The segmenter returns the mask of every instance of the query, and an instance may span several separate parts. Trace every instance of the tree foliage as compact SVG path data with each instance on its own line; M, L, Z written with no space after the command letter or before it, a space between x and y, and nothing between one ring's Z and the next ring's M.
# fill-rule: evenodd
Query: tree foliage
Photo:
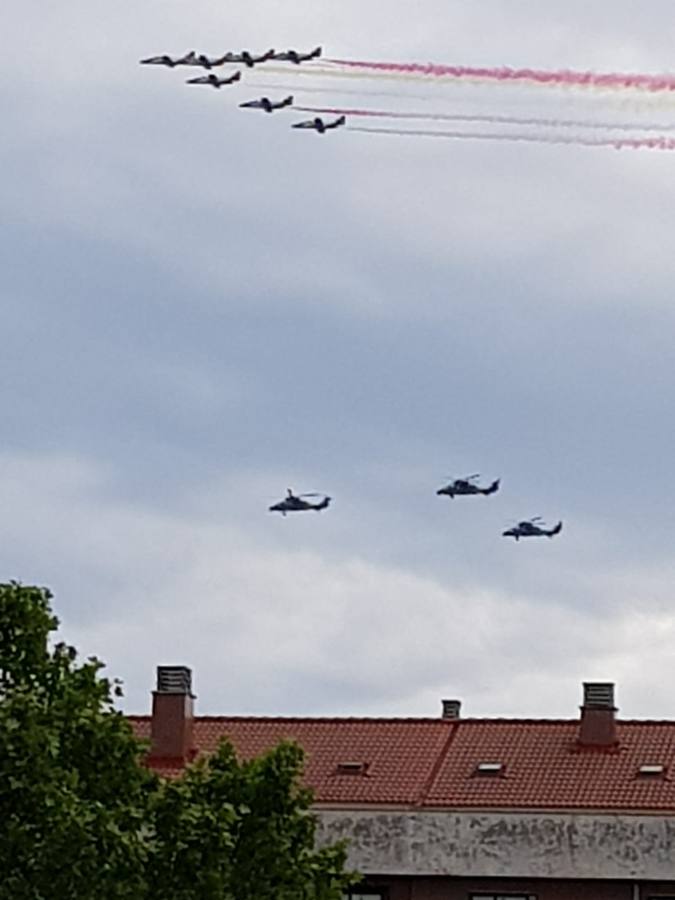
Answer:
M142 764L146 749L134 736L124 716L113 707L120 686L101 676L102 664L93 658L79 663L75 649L49 640L58 626L47 590L10 583L0 586L0 900L202 900L337 900L354 878L345 872L346 852L343 845L316 849L310 792L299 786L303 757L301 748L287 742L258 758L241 762L226 741L212 757L190 766L179 780L161 781Z

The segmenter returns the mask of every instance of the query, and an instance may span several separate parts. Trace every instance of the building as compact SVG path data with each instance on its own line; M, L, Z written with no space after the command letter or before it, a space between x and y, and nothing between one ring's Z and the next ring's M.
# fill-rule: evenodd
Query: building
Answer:
M439 718L301 718L194 716L190 669L160 666L151 715L130 717L136 733L151 741L149 764L163 775L177 776L188 761L213 751L226 735L243 756L257 755L287 737L297 740L307 752L306 783L314 789L321 834L327 840L350 839L350 863L364 874L364 885L353 893L353 900L675 900L675 721L633 721L616 719L613 683L585 683L580 718L567 720L462 718L459 701L444 700Z

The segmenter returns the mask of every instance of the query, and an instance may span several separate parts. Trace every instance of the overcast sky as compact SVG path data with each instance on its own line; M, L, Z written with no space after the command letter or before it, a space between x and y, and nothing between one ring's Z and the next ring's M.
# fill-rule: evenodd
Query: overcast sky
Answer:
M260 94L255 83L295 84L296 103L317 104L310 76L250 73L230 92L184 86L193 71L140 68L137 60L150 54L316 46L340 58L663 73L673 68L673 0L445 0L370 2L163 0L53 3L25 0L4 15L5 50L0 61L2 261L0 538L2 577L51 587L64 637L124 680L128 711L148 711L156 664L190 664L200 713L437 715L441 697L461 697L466 715L575 716L584 679L615 680L621 716L673 718L675 665L674 302L675 154L504 143L436 141L336 131L323 137L287 127L299 114L239 111L235 104ZM335 499L329 511L280 518L266 511L289 487L326 492ZM474 472L503 481L496 496L450 500L434 494L447 477ZM536 515L566 524L558 539L514 543L499 536L512 521ZM675 126L675 100L655 98L651 116ZM594 115L616 114L618 100L594 97ZM509 98L497 88L485 96L498 114ZM354 95L320 101L355 105Z

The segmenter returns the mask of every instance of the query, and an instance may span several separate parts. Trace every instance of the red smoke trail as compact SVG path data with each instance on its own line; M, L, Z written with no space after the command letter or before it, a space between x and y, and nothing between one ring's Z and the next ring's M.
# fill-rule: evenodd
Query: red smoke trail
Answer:
M669 123L610 122L582 120L533 117L526 118L483 114L454 114L415 112L401 112L382 110L370 110L358 108L306 107L294 106L297 111L319 114L358 117L386 118L402 120L421 120L467 122L481 122L493 124L540 126L554 128L581 128L624 131L638 130L647 131L675 131L675 124Z
M578 136L563 136L505 133L470 132L454 131L438 131L415 129L408 130L388 128L351 126L347 129L354 132L411 136L436 137L455 139L505 141L573 145L592 147L607 147L619 150L626 149L646 149L675 151L675 139L658 137L603 139Z
M474 67L431 64L374 62L351 60L330 59L325 61L340 66L374 72L389 72L437 77L448 77L458 79L472 78L515 83L519 82L562 87L585 87L644 90L651 92L675 91L675 75L652 75L640 73L599 73L563 70L553 71L524 68L518 69L507 67Z

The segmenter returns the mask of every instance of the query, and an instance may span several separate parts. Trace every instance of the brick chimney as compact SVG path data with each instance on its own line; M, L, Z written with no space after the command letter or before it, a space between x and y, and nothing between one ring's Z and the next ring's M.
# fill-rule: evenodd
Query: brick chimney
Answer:
M461 701L457 699L442 699L442 719L451 720L456 720L460 718L461 705Z
M583 684L584 692L584 702L581 708L581 717L578 744L585 747L615 747L618 743L615 718L616 708L614 704L614 683L589 682Z
M193 734L193 704L194 698L191 687L191 670L183 666L158 666L157 671L157 688L153 693L150 759L154 761L168 761L183 765L194 757Z

